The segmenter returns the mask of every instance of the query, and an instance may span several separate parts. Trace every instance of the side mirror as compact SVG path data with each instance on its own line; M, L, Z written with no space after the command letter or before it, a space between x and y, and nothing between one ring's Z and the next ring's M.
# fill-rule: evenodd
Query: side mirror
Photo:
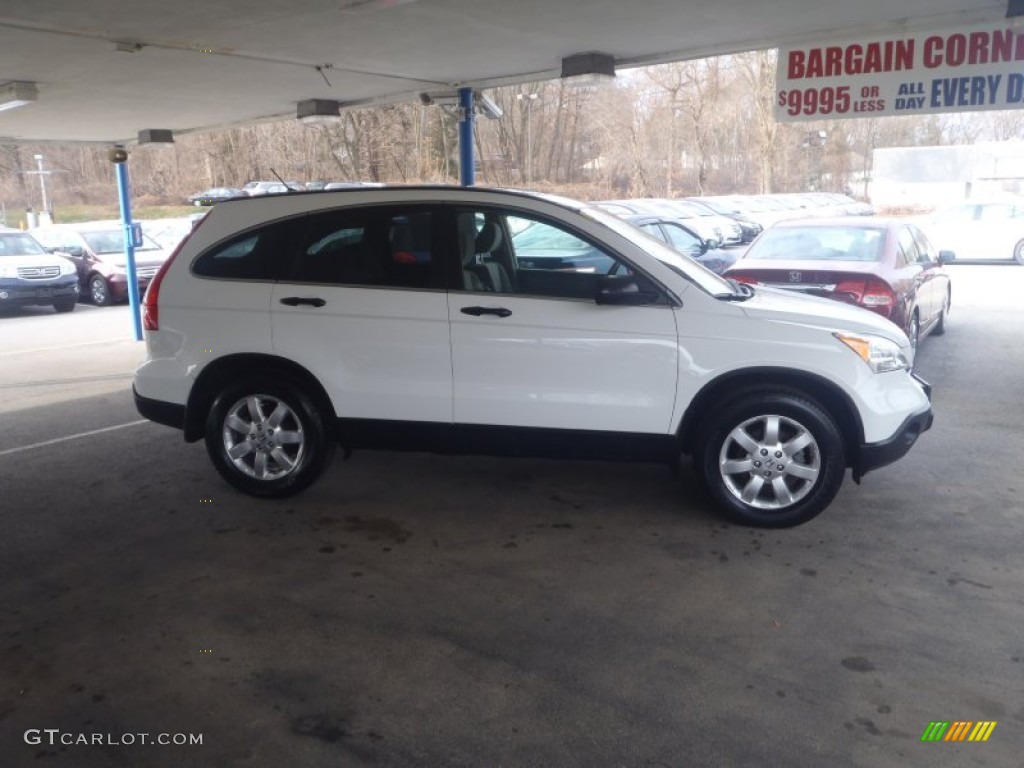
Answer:
M52 252L60 253L75 258L81 258L84 254L84 249L80 246L69 246L67 247L54 248Z
M704 252L717 249L721 247L721 241L716 238L711 238L706 240L704 244Z
M937 260L940 266L952 263L956 261L955 252L950 250L939 250Z
M599 282L595 302L599 305L632 306L643 306L657 303L660 298L660 294L652 290L644 290L635 277L603 276Z

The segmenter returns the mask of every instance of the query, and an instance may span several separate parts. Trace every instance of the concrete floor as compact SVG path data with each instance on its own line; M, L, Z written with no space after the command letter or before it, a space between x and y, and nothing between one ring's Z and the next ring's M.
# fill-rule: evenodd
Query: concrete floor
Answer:
M267 502L240 496L218 478L200 445L185 445L173 430L138 421L127 387L142 347L127 340L127 309L81 307L69 317L31 309L0 322L0 765L135 766L986 766L1019 765L1024 743L1024 431L1020 399L1024 354L1024 267L954 266L954 310L949 334L924 342L918 370L935 385L936 424L903 461L847 485L822 517L796 530L767 532L726 525L697 497L688 470L674 478L664 467L364 453L342 462L298 499ZM107 745L25 744L25 729L59 729L66 734L202 734L202 746ZM932 720L998 720L988 743L921 743L921 734ZM60 438L113 426L118 428L65 441Z

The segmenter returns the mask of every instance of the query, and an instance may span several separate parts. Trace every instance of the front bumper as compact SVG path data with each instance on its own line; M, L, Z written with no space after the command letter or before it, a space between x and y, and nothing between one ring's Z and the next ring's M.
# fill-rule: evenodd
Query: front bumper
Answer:
M123 301L128 299L129 294L127 276L123 274L115 274L107 278L110 294L114 301ZM144 295L147 288L152 279L151 277L139 277L137 282L140 299Z
M863 475L872 470L893 463L901 458L908 452L921 434L931 428L934 420L933 411L930 406L927 410L910 416L901 424L892 437L880 442L861 444L852 467L854 481L858 482ZM916 374L911 373L912 377L922 389L930 402L932 388L930 384Z
M43 281L19 279L0 279L0 307L21 305L47 305L64 298L77 298L79 291L77 277L73 275L65 279Z

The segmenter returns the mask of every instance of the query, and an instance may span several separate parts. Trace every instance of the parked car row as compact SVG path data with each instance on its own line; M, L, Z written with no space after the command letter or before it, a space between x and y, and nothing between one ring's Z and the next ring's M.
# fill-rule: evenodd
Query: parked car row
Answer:
M214 187L192 195L187 198L188 203L197 206L209 206L224 201L243 198L303 191L329 191L349 188L383 186L372 182L332 182L314 181L310 182L284 181L250 181L240 188L232 187Z

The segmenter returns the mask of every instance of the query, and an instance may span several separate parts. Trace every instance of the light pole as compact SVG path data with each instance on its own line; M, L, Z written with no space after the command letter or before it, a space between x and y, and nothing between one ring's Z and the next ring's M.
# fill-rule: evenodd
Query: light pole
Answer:
M527 188L531 188L532 182L532 106L538 97L538 93L525 94L519 93L515 98L520 101L526 100L527 110L527 169L526 184Z
M47 173L43 168L43 164L44 156L41 154L35 154L34 157L37 163L37 172L39 176L41 189L42 201L42 212L47 213L49 212L49 207L46 190L45 177Z
M823 130L808 131L806 140L803 145L806 150L805 156L806 176L806 184L809 191L817 191L821 181L821 155L828 138L827 132ZM812 173L811 162L811 156L816 146L816 173Z

